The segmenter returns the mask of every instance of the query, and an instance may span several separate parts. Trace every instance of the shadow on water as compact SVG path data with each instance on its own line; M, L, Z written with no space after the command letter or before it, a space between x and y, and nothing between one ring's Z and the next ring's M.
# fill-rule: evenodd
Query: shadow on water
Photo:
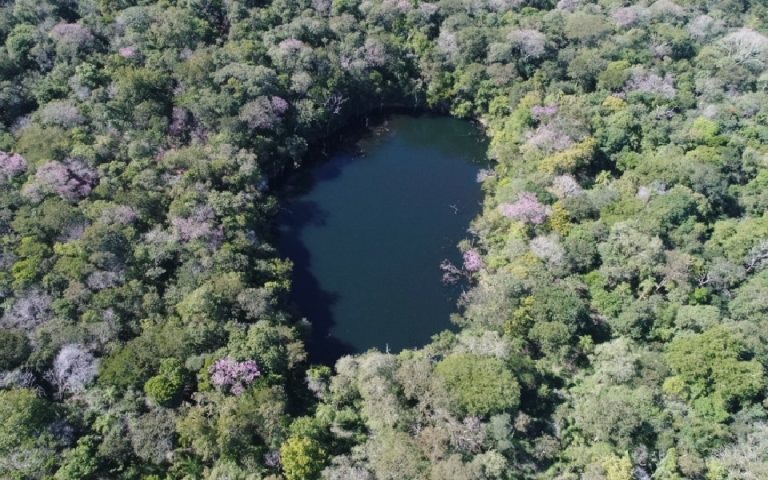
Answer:
M342 140L333 157L333 162L329 161L329 156L325 155L284 179L279 193L281 206L278 216L278 232L281 257L292 259L293 265L291 276L292 286L290 307L295 318L309 320L310 330L307 350L312 362L332 366L342 356L361 352L350 344L332 335L334 325L333 308L340 298L340 293L325 291L312 271L312 255L302 241L302 231L308 227L322 227L327 223L328 212L322 209L316 201L298 200L312 189L317 183L334 180L342 175L345 167L365 154L357 143L374 137L369 129L355 129L353 134ZM306 319L306 314L311 312L311 319Z
M452 156L461 151L465 157L476 159L479 164L487 165L487 139L480 129L467 129L465 125L457 124L455 119L439 115L428 114L408 115L408 118L427 120L439 125L442 135L434 136L435 127L417 123L415 128L398 130L399 136L405 141L412 144L418 144L429 143L429 148L437 151L446 156Z
M312 271L312 262L311 253L301 241L301 231L308 226L324 226L328 213L321 209L315 201L294 201L289 208L282 208L280 215L281 255L292 260L294 265L291 275L292 284L291 307L296 318L302 318L307 311L312 313L308 348L308 352L313 363L333 365L337 359L345 355L358 353L352 346L331 335L334 325L332 309L341 296L335 292L329 292L323 289Z
M461 121L428 115L387 117L370 128L357 128L333 148L332 155L320 154L308 160L304 167L280 180L277 191L281 207L275 224L280 256L292 260L290 307L297 319L305 318L310 324L307 347L311 362L333 365L338 358L374 347L400 349L424 345L432 334L451 327L449 320L462 286L441 286L439 265L442 259L461 262L456 242L465 236L470 220L480 211L481 193L475 182L476 172L485 156L485 140L481 133Z

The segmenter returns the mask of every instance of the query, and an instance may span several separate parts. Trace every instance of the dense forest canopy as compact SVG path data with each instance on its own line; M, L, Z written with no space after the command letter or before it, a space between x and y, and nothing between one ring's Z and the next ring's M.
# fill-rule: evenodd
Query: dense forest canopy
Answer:
M167 0L0 0L0 296L0 477L15 479L468 479L711 480L768 478L768 28L768 6L760 0ZM317 156L320 145L351 121L392 105L480 120L488 131L495 168L481 173L484 207L461 246L465 263L445 268L471 282L454 319L461 331L441 333L423 348L394 354L375 352L341 358L333 368L309 365L304 346L307 327L287 311L290 261L277 256L272 235L275 180Z

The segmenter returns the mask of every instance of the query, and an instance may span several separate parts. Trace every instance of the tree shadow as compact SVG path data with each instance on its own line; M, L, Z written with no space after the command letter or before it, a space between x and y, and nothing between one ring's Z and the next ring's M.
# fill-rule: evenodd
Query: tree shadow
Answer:
M474 164L483 165L489 165L486 154L489 142L482 129L475 125L473 129L467 130L466 121L440 115L428 113L408 113L400 116L396 128L401 139L419 146L428 142L430 150L435 150L447 158L456 158L457 152L461 152L462 161L469 161ZM423 122L424 119L429 119L429 122ZM471 138L472 142L466 140Z
M449 119L437 123L431 122L426 129L419 121L420 114L394 119L388 115L381 115L373 122L361 122L340 134L331 145L333 156L327 154L328 144L313 150L313 155L305 161L302 167L279 179L276 190L281 208L276 220L278 236L276 244L281 257L291 259L294 265L291 275L292 284L289 309L296 318L306 318L310 325L307 348L311 362L332 365L342 356L360 352L354 346L332 335L338 319L334 318L334 313L343 293L325 290L313 272L313 262L312 253L303 242L307 228L322 228L327 226L329 213L319 204L306 197L319 183L334 182L347 172L349 164L360 161L364 162L368 152L375 151L379 143L387 140L391 132L397 130L405 142L417 145L428 143L443 156L455 158L457 152L466 150L467 137L475 138L477 151L468 155L474 160L484 159L486 139L482 136L480 131L467 133L465 124ZM461 287L457 286L446 294L454 301L459 296ZM455 248L454 242L450 242L451 254ZM440 274L436 263L435 272Z
M326 224L328 215L316 202L296 199L285 203L278 217L280 241L278 243L281 257L292 259L294 266L291 273L292 287L289 307L296 318L306 319L310 325L308 351L311 362L333 366L340 357L359 352L349 344L335 337L331 333L335 324L332 307L339 301L340 295L336 292L330 292L323 289L318 280L312 272L312 256L309 250L302 242L302 231L309 226L322 226Z

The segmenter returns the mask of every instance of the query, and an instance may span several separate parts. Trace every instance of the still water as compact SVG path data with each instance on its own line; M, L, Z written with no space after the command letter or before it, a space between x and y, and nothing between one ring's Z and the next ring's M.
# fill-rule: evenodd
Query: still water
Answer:
M470 220L479 213L482 197L476 178L478 170L483 167L487 145L482 134L469 122L444 117L393 115L352 145L342 148L319 166L305 170L289 182L278 220L280 253L294 262L292 299L298 314L312 324L312 335L309 349L312 362L330 364L342 355L377 348L394 352L428 343L432 335L451 327L449 316L454 310L460 287L443 285L439 264L446 258L459 265L460 257L456 244L466 236Z

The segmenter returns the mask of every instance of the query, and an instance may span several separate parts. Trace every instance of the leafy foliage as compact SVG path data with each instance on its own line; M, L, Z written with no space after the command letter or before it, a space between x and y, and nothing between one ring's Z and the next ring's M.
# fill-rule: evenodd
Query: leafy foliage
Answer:
M473 415L489 415L515 409L519 402L519 385L510 372L499 359L485 358L464 354L456 354L449 357L437 364L435 372L446 384L446 388L456 396L457 408L463 413Z
M764 477L768 335L768 173L767 162L768 12L762 2L722 0L597 1L341 0L175 2L15 0L0 6L0 295L0 475L4 478L161 478L490 479L727 479ZM477 120L486 128L495 165L478 176L485 195L482 214L472 222L461 266L445 265L445 273L468 282L454 319L460 331L439 333L429 345L397 354L369 352L339 359L334 368L307 364L305 325L289 312L290 263L276 253L271 222L279 207L274 188L290 172L313 160L345 126L363 124L369 114L389 107L429 110Z

